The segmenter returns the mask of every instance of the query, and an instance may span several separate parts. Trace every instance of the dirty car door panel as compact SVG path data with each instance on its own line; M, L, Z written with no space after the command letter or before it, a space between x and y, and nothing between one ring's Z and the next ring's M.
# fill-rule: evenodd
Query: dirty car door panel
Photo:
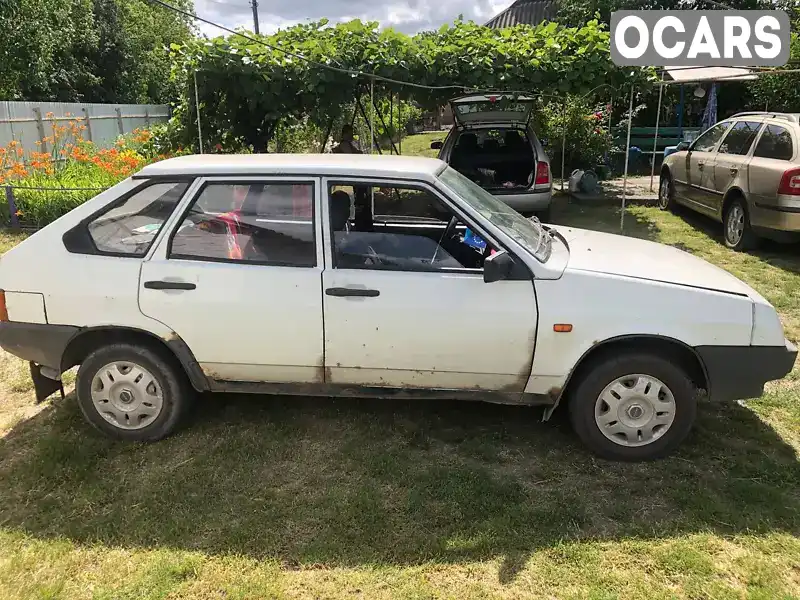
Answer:
M406 235L341 231L344 226L325 231L325 246L334 267L323 272L323 289L363 291L360 295L324 295L325 360L328 383L370 386L522 392L529 376L535 339L537 316L532 280L507 280L486 284L481 268L464 268L441 240L451 236L462 238L463 228L442 225L440 240L435 242L429 235L412 236L407 221L410 215L404 215ZM362 253L346 253L346 249L363 243ZM432 190L427 190L429 197L439 199ZM409 206L420 207L417 197ZM406 190L398 195L408 197Z
M166 324L185 340L204 372L211 380L236 381L316 383L323 382L322 301L321 283L322 257L317 255L319 237L314 212L316 180L299 178L288 180L260 178L231 181L209 179L201 183L200 190L175 225L171 236L162 240L153 257L141 266L140 305L143 313Z

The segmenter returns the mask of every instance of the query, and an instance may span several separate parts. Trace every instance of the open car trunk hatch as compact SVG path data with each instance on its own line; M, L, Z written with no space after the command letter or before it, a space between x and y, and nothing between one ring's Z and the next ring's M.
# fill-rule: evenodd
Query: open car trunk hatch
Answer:
M535 148L527 133L524 129L504 125L494 127L476 127L460 131L449 161L452 167L485 189L494 193L515 193L532 188L534 184L537 159Z
M487 94L485 95L473 95L452 99L450 104L455 120L459 127L466 128L478 124L509 124L521 127L527 126L533 107L534 101L533 97L497 94Z

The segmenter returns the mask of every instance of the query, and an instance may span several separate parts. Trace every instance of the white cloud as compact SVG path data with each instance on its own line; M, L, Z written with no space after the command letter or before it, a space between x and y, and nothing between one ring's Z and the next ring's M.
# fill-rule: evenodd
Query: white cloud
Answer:
M333 23L359 18L363 21L377 21L384 27L389 26L407 33L436 28L463 15L464 19L483 23L510 5L513 0L409 0L405 3L392 0L262 0L259 6L259 22L262 33L271 33L280 28L285 28L304 21L327 18ZM253 30L252 8L247 0L195 0L195 8L197 15L235 30L238 26ZM210 36L220 35L221 31L213 26L199 23L200 32Z

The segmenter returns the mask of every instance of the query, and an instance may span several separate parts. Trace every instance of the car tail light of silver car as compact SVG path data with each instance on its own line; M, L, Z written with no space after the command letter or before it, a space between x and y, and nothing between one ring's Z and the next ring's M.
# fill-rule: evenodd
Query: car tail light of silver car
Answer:
M800 195L800 168L793 168L785 171L782 176L777 193L780 195Z
M548 163L542 161L538 161L537 164L535 181L535 185L550 184L550 172Z

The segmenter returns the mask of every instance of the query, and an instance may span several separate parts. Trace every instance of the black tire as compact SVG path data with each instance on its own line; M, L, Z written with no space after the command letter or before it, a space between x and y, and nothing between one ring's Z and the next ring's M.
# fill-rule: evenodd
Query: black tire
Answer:
M540 210L535 213L540 222L545 223L550 223L552 214L552 208L550 204L544 210Z
M83 361L79 369L76 382L77 401L86 420L97 429L112 438L129 441L148 442L160 440L174 431L188 410L194 395L194 391L178 362L166 352L146 346L122 343L116 343L96 349ZM162 392L162 407L156 418L149 424L138 429L125 429L115 425L102 416L92 400L92 383L94 378L103 367L115 362L129 362L144 368L151 373Z
M675 211L674 210L676 206L674 185L668 172L666 172L661 174L659 183L658 206L661 210Z
M753 231L750 223L749 214L746 201L740 197L736 197L726 206L723 218L723 231L725 246L736 251L745 251L753 249L757 247L759 242L759 238ZM738 237L732 233L730 228L732 224L728 222L740 214L742 215L743 221L741 224L742 229L741 233Z
M684 370L671 361L656 355L628 352L599 360L580 373L581 378L573 389L568 400L571 423L579 438L592 452L605 459L631 462L652 460L663 457L677 448L687 436L695 420L698 390ZM657 378L670 389L675 402L674 420L666 431L649 444L638 446L626 446L612 441L601 431L595 416L596 405L604 389L618 378L634 374L640 374Z

